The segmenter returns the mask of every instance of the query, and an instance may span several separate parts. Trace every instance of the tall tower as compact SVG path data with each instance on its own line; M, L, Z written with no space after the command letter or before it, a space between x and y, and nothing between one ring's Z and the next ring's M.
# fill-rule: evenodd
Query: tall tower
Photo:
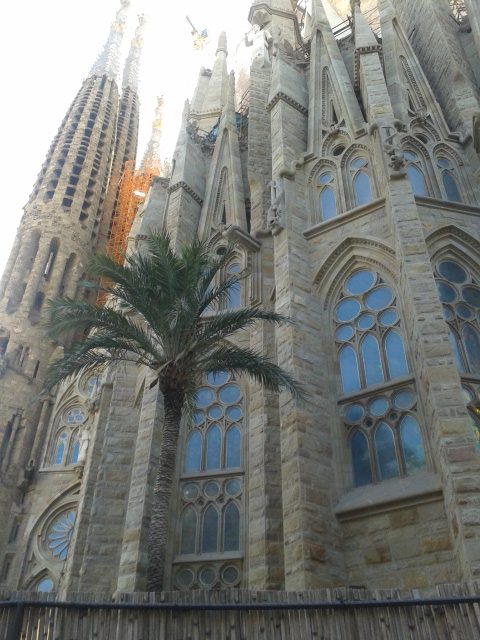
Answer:
M128 130L126 135L120 121L120 137L117 132L117 123L119 99L117 83L120 49L126 24L126 16L130 1L122 0L112 25L107 41L69 109L53 141L27 204L0 287L0 356L1 362L0 385L0 474L3 487L0 517L4 515L9 500L14 500L19 472L32 457L35 465L36 424L42 424L49 411L50 399L38 400L47 364L56 346L45 338L42 323L45 317L46 300L60 295L73 296L89 255L97 245L115 150L130 157L136 147L136 126L131 124L133 107L137 108L133 81L136 75L136 49L129 59L122 103L128 118Z

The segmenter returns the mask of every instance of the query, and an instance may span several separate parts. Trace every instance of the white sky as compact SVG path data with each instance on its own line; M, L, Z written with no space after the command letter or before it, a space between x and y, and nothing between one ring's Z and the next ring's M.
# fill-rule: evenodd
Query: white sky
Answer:
M0 188L2 194L0 244L0 274L4 269L22 212L51 142L65 113L104 43L120 0L84 0L75 3L70 0L5 0L1 13L0 54L2 62L2 99L0 103L0 118L2 149L0 156ZM184 99L191 98L200 66L211 67L219 35L222 30L227 31L230 67L236 47L250 27L247 20L251 0L185 0L167 3L163 0L133 0L124 44L127 50L136 24L136 15L143 11L148 17L139 91L141 103L139 157L143 154L150 132L156 102L155 96L163 94L165 98L162 156L171 158L178 132ZM210 44L205 52L194 51L186 14L200 32L207 27Z

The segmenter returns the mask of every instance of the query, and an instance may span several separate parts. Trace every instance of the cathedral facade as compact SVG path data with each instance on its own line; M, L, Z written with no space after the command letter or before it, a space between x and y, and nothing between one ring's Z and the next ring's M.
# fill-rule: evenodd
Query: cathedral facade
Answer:
M268 392L252 382L219 372L206 378L196 395L197 411L182 427L175 490L170 512L170 541L165 570L168 589L204 588L305 589L354 584L374 588L430 588L446 582L479 580L480 564L480 26L476 1L404 0L352 1L348 20L334 19L344 3L313 0L309 5L282 0L254 0L249 13L251 60L247 92L238 101L234 75L227 72L227 38L220 36L212 69L201 68L193 99L185 105L170 177L155 177L128 236L128 251L136 251L149 229L166 229L177 248L199 236L211 239L217 251L234 241L237 253L226 271L247 273L228 301L231 307L261 305L294 318L295 324L254 329L237 340L275 360L304 384L309 396L304 402ZM52 395L40 396L46 366L62 349L45 338L42 322L48 297L87 295L78 285L90 254L105 247L115 210L122 167L135 158L138 123L137 81L141 39L140 23L127 60L120 92L117 85L118 59L128 1L123 0L105 47L77 95L52 144L24 214L0 288L0 555L0 586L37 591L116 593L145 590L150 510L162 429L162 399L149 372L131 364L67 382Z

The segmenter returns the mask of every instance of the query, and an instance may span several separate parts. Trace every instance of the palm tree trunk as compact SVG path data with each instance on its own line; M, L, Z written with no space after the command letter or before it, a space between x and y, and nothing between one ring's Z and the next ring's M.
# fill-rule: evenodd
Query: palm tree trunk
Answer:
M162 391L164 396L164 423L160 453L159 468L155 481L149 536L149 544L147 582L147 590L157 592L164 588L164 580L166 553L170 529L170 506L173 482L175 477L175 466L181 417L184 400L184 392L176 390L167 389Z

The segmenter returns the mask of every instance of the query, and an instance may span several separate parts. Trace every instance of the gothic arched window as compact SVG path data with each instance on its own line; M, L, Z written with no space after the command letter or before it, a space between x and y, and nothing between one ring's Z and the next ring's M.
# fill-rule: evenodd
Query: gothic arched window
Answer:
M408 375L409 371L402 336L399 329L399 318L394 291L373 271L363 269L357 271L346 280L343 292L335 308L336 338L339 349L339 357L341 378L344 394L374 385L380 384L388 380Z
M439 298L443 305L444 317L449 327L450 340L456 364L460 372L480 377L480 289L479 282L469 271L454 260L446 259L440 261L436 266L437 287Z
M363 268L354 272L346 278L334 309L335 334L343 393L347 398L340 400L345 423L355 486L359 486L406 475L424 467L426 462L420 430L415 414L416 398L413 381L409 370L394 290L374 271ZM396 380L402 381L396 384L391 383Z
M244 422L243 394L240 386L229 373L223 372L209 373L204 383L196 392L192 423L188 425L183 458L178 509L179 517L178 555L174 560L174 587L181 589L194 587L231 586L238 585L241 575L241 555L242 509L244 489L243 450ZM208 554L216 554L215 560Z
M366 157L360 156L354 158L350 163L350 169L353 189L355 206L360 206L368 203L373 200L373 193L370 174L369 176L369 163Z
M450 159L444 156L439 156L436 161L442 180L444 194L447 200L457 202L461 202L462 200L458 183L458 178L456 175L455 167Z
M406 170L411 186L413 193L418 196L429 196L420 157L417 153L410 150L404 150L404 156L406 163Z
M60 427L56 432L53 439L53 443L47 455L47 463L55 466L77 464L80 451L80 435L79 426L86 421L87 417L86 413L79 407L74 407L61 416Z
M332 170L325 170L320 173L317 180L319 204L319 209L321 220L327 220L337 216L336 191L336 187L334 174Z

